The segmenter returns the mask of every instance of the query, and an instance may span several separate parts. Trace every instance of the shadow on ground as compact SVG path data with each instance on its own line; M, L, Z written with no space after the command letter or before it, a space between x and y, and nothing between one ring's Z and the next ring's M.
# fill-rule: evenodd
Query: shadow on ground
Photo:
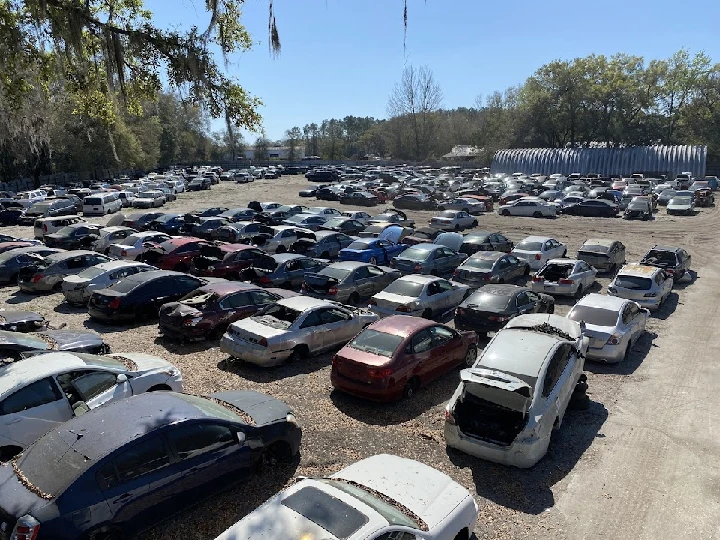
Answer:
M586 360L585 365L585 370L597 374L630 375L635 372L647 356L652 348L655 347L654 340L659 336L655 333L646 331L635 343L628 358L618 363L604 363L592 360Z

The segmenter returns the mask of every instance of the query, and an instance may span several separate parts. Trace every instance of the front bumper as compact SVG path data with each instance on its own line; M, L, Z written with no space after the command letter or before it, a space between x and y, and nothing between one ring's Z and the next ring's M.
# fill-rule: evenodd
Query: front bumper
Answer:
M501 446L466 435L455 425L446 422L444 432L446 446L454 448L472 456L493 462L523 468L529 468L533 466L546 454L550 439L549 436L543 439L531 438L533 439L516 440L508 446Z
M368 308L371 312L376 314L381 317L385 317L395 315L421 316L424 310L422 309L418 309L408 312L400 312L393 308L379 307L380 306L369 305Z
M220 351L234 358L263 367L272 367L284 364L287 359L291 354L293 350L271 351L269 347L261 347L248 342L242 341L225 334L220 341Z
M166 337L173 339L176 339L188 341L198 341L206 339L209 333L207 328L195 326L184 326L174 325L162 320L162 317L159 322L159 332Z

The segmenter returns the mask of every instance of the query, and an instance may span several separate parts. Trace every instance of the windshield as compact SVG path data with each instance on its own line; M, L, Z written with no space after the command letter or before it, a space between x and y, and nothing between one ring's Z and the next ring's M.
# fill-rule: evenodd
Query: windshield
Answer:
M394 352L402 342L404 338L400 336L377 331L372 329L365 329L350 342L349 346L355 349L374 354L387 357L391 357Z
M690 205L692 199L689 197L675 197L671 199L669 204L674 205Z
M471 295L466 301L466 306L472 308L490 311L501 311L507 308L513 296L507 296L503 294L496 294L478 291Z
M78 277L86 279L92 279L105 273L106 271L105 269L99 268L96 266L92 267L89 267L84 270L78 274Z
M177 397L195 407L199 412L208 417L225 419L233 422L237 422L242 419L240 417L224 406L210 399L183 393L178 393Z
M406 280L398 279L385 288L383 292L397 295L417 298L421 294L425 284Z
M108 289L120 293L128 293L136 287L140 285L138 281L129 278L124 278L109 286Z
M491 270L498 259L481 258L471 257L464 262L462 266L464 268L468 267L470 268L486 270Z
M521 250L527 251L538 252L542 251L543 242L535 241L522 241L517 247L516 249Z
M342 218L334 218L325 222L324 226L329 228L342 226L341 225L346 221L346 219Z
M570 312L567 317L572 320L578 322L583 321L588 324L609 327L615 327L618 319L618 312L608 309L601 308L582 305L576 305Z
M403 259L407 259L417 261L423 261L427 259L432 252L427 250L411 247L402 252L399 257Z
M652 283L652 279L636 276L618 274L615 280L615 285L618 287L630 290L647 290L651 288Z
M137 194L137 197L142 198L152 198L156 195L155 194L154 192L141 192Z

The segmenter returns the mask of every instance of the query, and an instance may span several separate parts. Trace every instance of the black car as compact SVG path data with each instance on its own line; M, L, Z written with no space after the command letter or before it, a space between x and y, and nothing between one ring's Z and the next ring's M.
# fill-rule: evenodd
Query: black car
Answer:
M150 230L150 227L153 222L165 214L166 213L154 211L152 212L128 214L122 222L121 225L127 227L140 231L145 231Z
M168 392L148 392L98 407L59 425L31 445L16 460L0 464L0 520L3 524L2 538L25 539L62 538L68 540L94 539L117 540L134 537L150 526L223 491L237 482L246 480L263 462L275 459L290 462L299 454L302 431L287 405L267 395L250 391L226 391L204 397ZM57 399L53 390L33 397L50 402Z
M0 206L0 225L16 225L20 223L20 219L24 216L26 209L24 206L18 203L8 203Z
M565 214L577 216L592 217L617 217L619 209L617 205L607 200L601 199L586 199L581 202L564 207L562 211Z
M315 193L315 197L319 200L334 201L339 201L343 194L337 190L330 187L323 187L317 189Z
M155 270L136 274L120 280L109 287L94 292L89 300L88 311L90 317L104 321L111 322L138 320L143 320L157 317L158 311L163 304L176 301L192 291L209 283L213 278L201 278L178 272L162 270Z
M66 226L51 234L46 234L43 239L44 242L47 247L58 248L68 250L73 250L85 248L89 248L94 242L100 238L99 233L102 226L84 222L80 222Z
M465 260L454 272L453 280L476 288L481 287L488 283L508 283L524 276L528 276L530 272L530 267L528 262L515 256L511 253L479 251Z
M314 238L300 238L290 246L290 252L301 254L312 257L318 257L324 259L334 259L339 257L340 250L346 248L356 240L346 234L332 231L318 231L314 234Z
M354 219L343 217L339 217L335 218L332 218L327 221L321 226L321 230L326 230L344 233L348 235L355 235L364 230L367 227L361 222Z
M211 189L212 181L210 178L204 177L195 177L188 182L186 186L186 191L192 191L209 190Z
M285 220L292 215L285 211L278 209L275 210L265 211L256 214L253 219L257 222L261 223L268 226L275 226L283 224Z
M340 204L348 204L358 206L364 206L369 207L376 206L379 202L378 197L368 192L357 191L343 195L340 199Z
M655 266L663 269L669 274L673 276L675 282L679 281L690 269L691 261L691 255L685 250L681 248L662 246L656 245L645 254L641 260L641 264Z
M474 292L456 308L454 321L456 330L473 330L479 333L498 331L503 328L508 321L517 315L535 313L554 313L554 299L548 295L533 292L530 288L513 285L502 284L504 285L486 285Z
M421 210L435 210L437 207L437 202L426 195L406 194L395 198L393 201L393 207L400 209Z
M46 330L23 333L15 331L0 330L0 363L19 360L25 355L40 352L60 351L79 352L94 354L107 354L111 348L103 341L102 337L94 332L88 331L62 330Z
M180 214L171 213L169 214L164 214L150 222L147 227L150 230L161 232L170 235L178 235L184 224L184 216Z
M624 211L623 219L633 220L634 219L648 220L652 219L652 207L647 201L641 200L637 201L635 200L631 200Z
M209 239L211 238L214 231L220 227L231 223L225 218L218 217L212 217L202 218L197 222L193 223L190 230L190 235L195 237Z
M314 169L307 172L305 176L309 181L318 182L330 182L338 180L339 176L338 172L334 170L330 169Z
M181 230L183 234L192 234L192 227L204 218L216 217L225 212L228 211L228 208L220 207L214 207L184 214L184 226Z
M471 255L480 251L495 251L509 253L514 247L514 243L499 232L492 232L478 231L467 234L464 239L459 251L466 254Z

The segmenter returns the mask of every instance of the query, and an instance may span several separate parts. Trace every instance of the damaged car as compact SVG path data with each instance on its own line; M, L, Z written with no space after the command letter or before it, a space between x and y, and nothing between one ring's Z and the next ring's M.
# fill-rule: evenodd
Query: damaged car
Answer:
M305 274L302 286L302 293L313 297L357 305L363 299L370 297L386 288L390 284L401 276L400 271L390 268L361 262L345 261L332 264L318 272Z
M572 259L551 259L533 276L531 285L533 292L553 295L572 296L576 298L581 298L584 292L588 291L594 284L597 273L597 270L582 260Z
M356 239L351 237L346 234L332 231L318 231L314 233L314 238L301 238L291 245L290 251L296 253L310 257L318 257L322 259L335 259L339 257L341 250L351 245Z
M19 332L26 332L35 331L48 326L48 322L40 313L29 311L0 309L0 330Z
M600 271L604 271L613 273L626 262L626 249L623 243L617 240L607 239L592 238L585 241L577 252L577 259L584 261L588 264Z
M402 314L422 317L428 319L439 316L452 310L465 299L470 292L470 288L466 285L450 281L441 277L418 275L407 275L397 279L382 291L374 295L369 302L369 308L382 317L392 315Z
M101 336L95 332L82 330L48 329L24 333L0 330L0 362L13 362L38 352L60 351L79 352L94 354L107 354L110 350L109 345L105 343Z
M263 260L260 265L254 265L241 272L240 279L263 287L278 287L286 289L295 289L300 287L306 274L320 271L328 265L329 261L291 253L272 255L272 262Z

